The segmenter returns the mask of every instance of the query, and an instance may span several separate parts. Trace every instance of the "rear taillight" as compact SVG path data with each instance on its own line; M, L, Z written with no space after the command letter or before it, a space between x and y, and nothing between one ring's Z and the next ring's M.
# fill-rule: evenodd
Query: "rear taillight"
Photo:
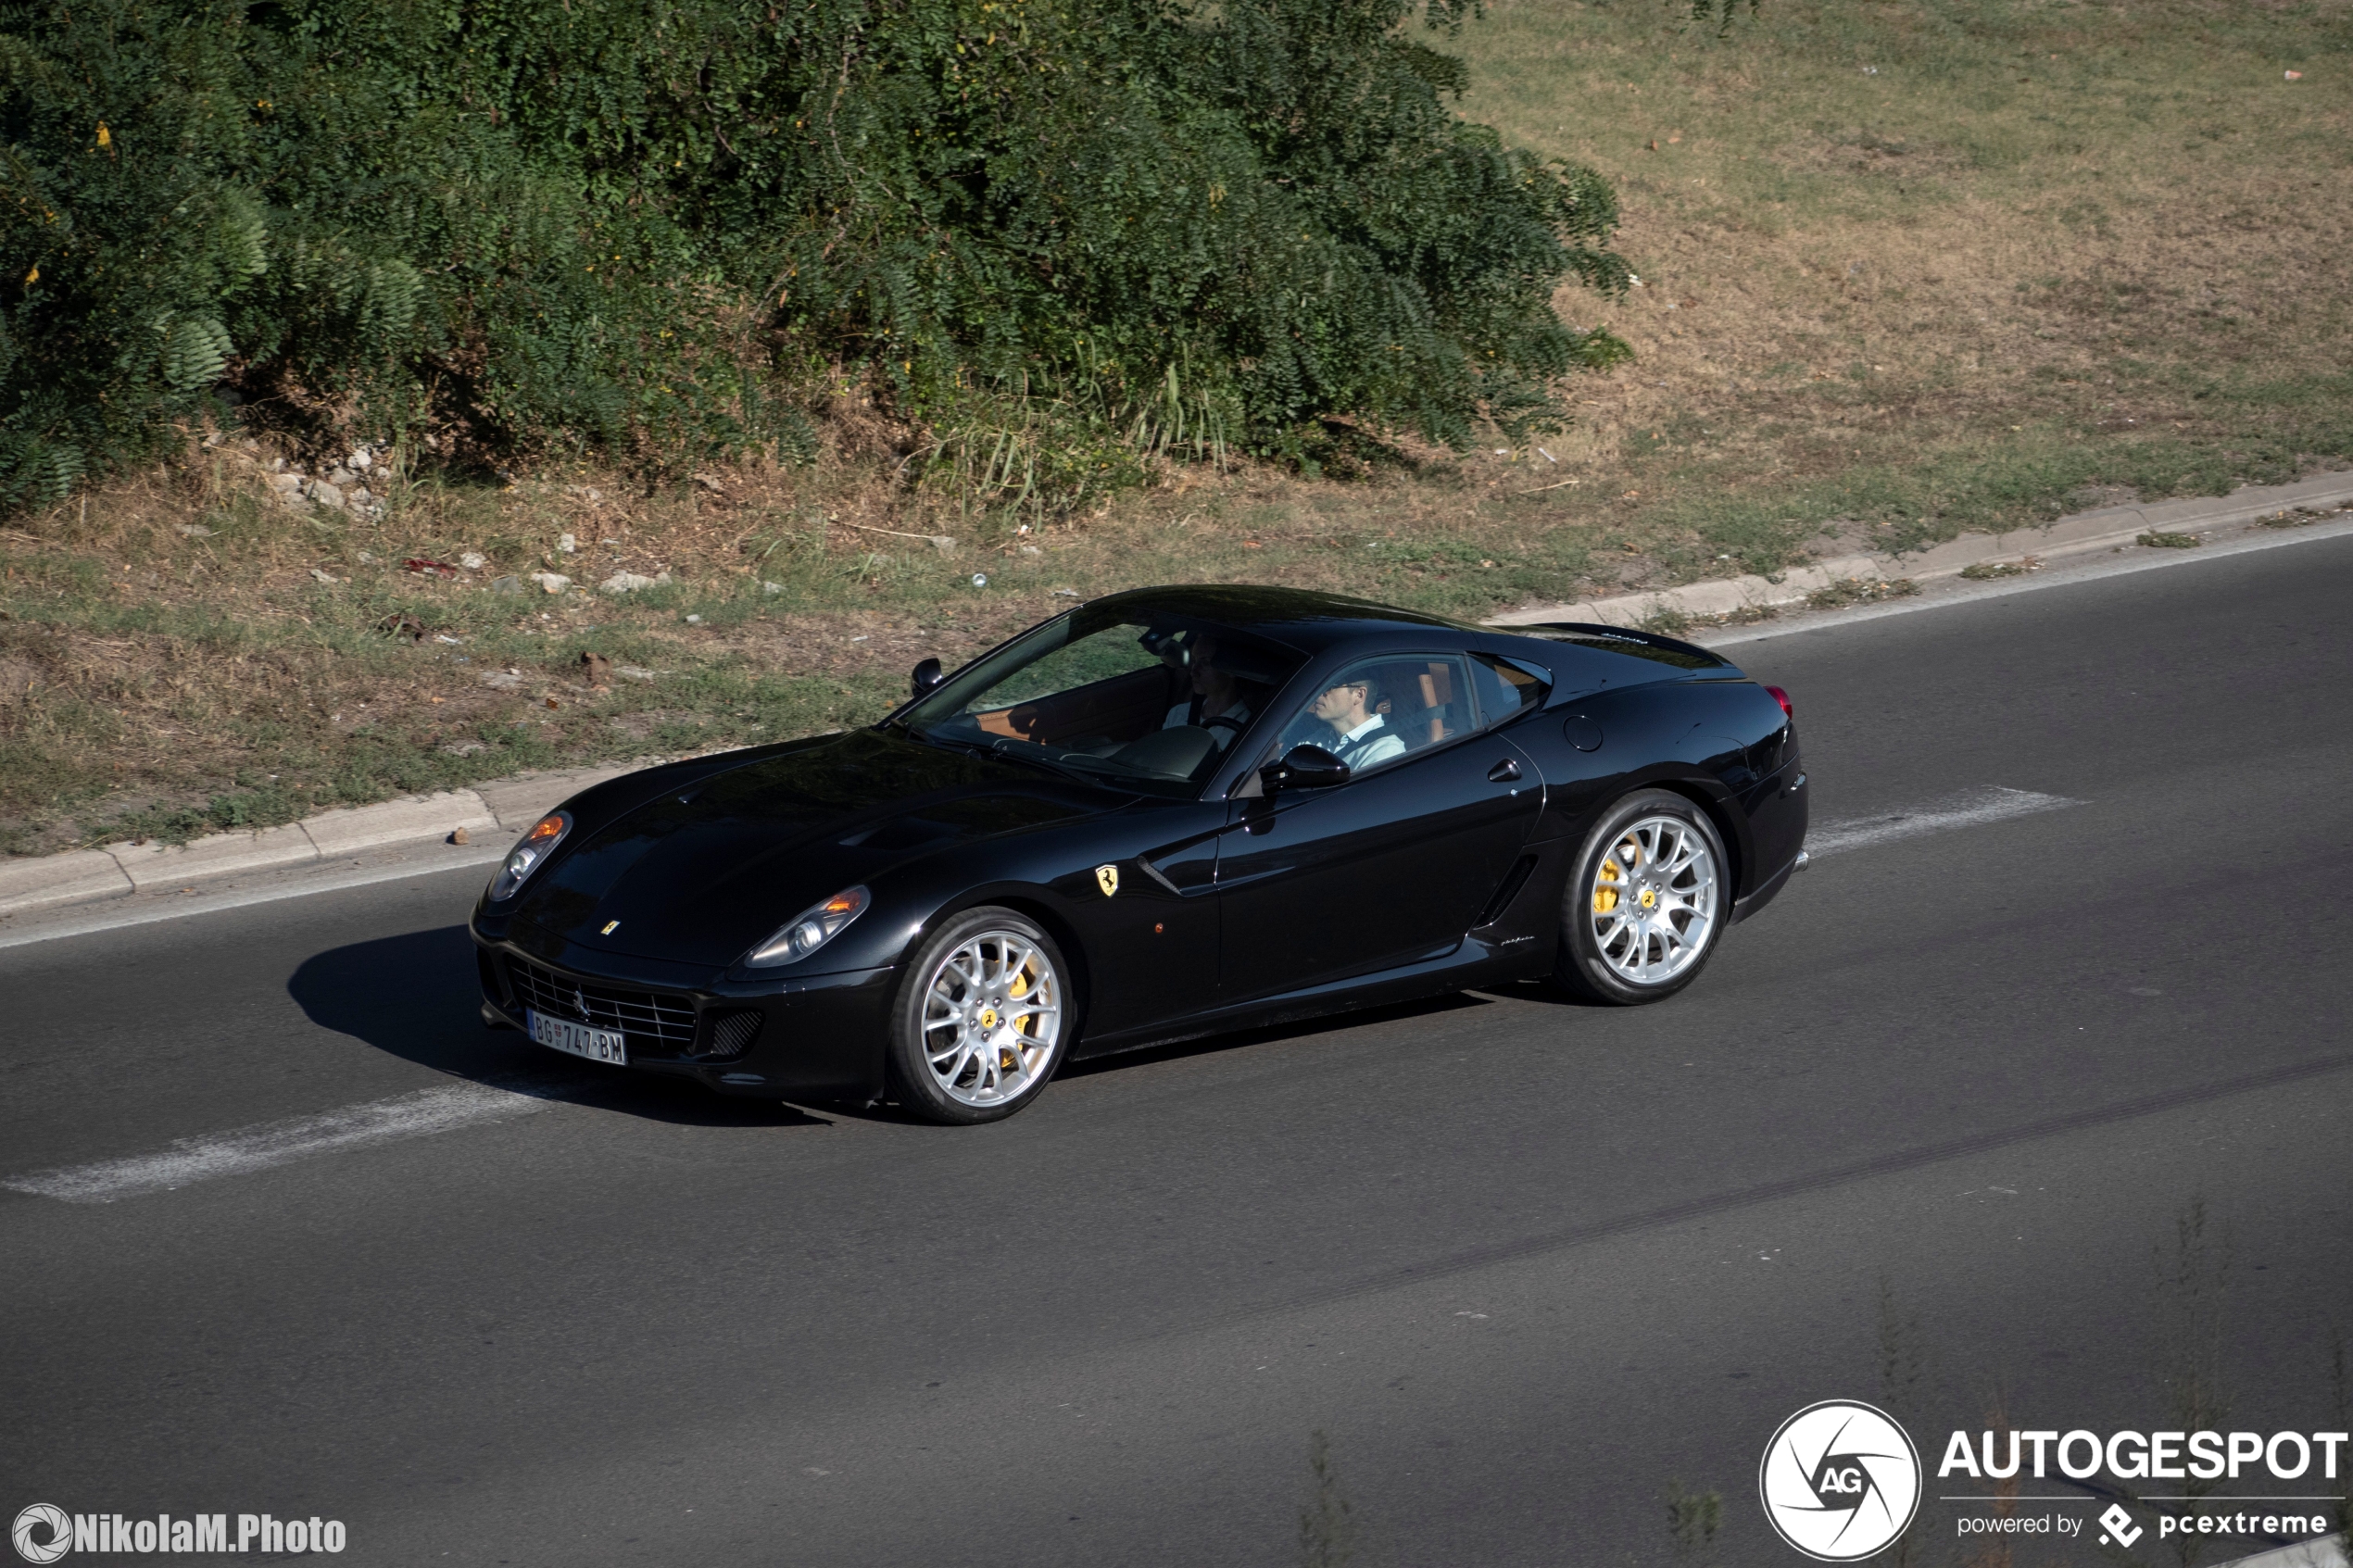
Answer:
M1793 707L1791 699L1784 689L1769 685L1765 688L1778 703L1784 714L1785 719L1793 721Z

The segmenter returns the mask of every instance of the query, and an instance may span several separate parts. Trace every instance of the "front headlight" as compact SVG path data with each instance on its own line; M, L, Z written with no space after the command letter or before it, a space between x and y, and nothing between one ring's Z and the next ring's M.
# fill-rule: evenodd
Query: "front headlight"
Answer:
M750 967L769 967L798 961L814 952L862 914L870 903L869 894L863 886L851 886L803 912L773 935L744 961Z
M524 834L500 866L490 885L487 896L491 901L502 901L514 896L535 868L544 861L570 830L573 821L567 812L559 810L543 817Z

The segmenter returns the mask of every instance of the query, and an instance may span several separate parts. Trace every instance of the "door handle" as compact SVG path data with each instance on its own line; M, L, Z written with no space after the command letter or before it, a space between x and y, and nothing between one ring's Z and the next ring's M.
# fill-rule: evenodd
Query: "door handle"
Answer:
M1516 760L1506 759L1495 764L1486 775L1490 782L1500 783L1516 782L1521 778L1521 770Z

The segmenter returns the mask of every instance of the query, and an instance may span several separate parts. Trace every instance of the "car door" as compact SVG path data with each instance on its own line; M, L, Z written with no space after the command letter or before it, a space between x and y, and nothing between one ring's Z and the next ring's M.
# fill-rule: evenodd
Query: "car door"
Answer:
M1337 785L1234 801L1218 856L1221 995L1229 1002L1244 1001L1442 955L1456 947L1507 874L1538 818L1543 795L1534 761L1501 735L1479 731L1464 659L1446 653L1386 656L1350 666L1340 677L1372 664L1381 684L1384 727L1406 736L1410 748ZM1314 732L1293 726L1275 742L1277 752Z

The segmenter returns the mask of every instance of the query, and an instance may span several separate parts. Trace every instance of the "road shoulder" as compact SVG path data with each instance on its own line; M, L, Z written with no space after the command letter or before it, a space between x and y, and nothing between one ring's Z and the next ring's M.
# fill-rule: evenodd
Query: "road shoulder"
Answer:
M2230 495L2101 508L2061 519L2045 527L1999 534L1968 534L1921 552L1847 555L1770 577L1749 575L1606 598L1530 607L1491 618L1488 623L1506 628L1562 621L1672 630L1689 622L1745 623L1795 610L1836 608L1855 600L1879 601L1894 587L1908 597L1933 583L1978 584L2041 571L2057 560L2120 553L2165 554L2196 549L2225 534L2322 527L2353 514L2353 472L2328 472L2284 485L2244 487Z

